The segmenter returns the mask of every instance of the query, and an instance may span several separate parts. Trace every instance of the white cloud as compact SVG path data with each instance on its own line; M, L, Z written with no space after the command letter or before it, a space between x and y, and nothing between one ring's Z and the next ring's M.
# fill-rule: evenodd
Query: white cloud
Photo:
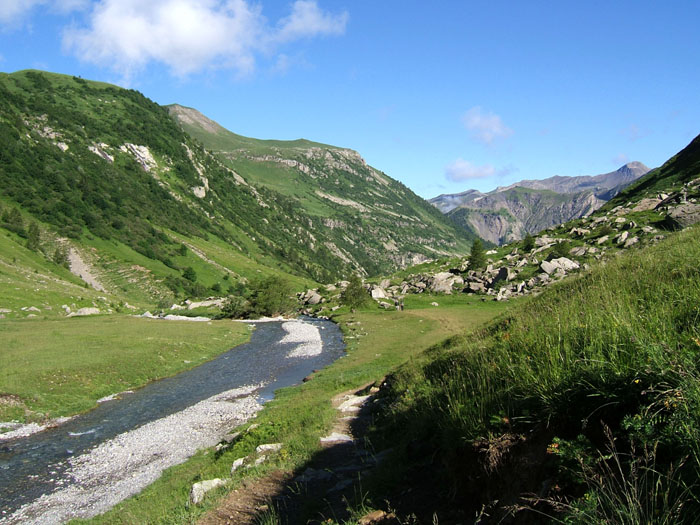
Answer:
M275 39L281 42L286 42L300 38L318 35L339 35L344 33L349 16L346 11L337 15L321 12L315 0L297 0L293 5L291 14L279 22L278 29Z
M492 177L498 173L495 167L489 164L479 166L463 159L459 158L445 168L445 175L447 179L453 182L458 182L467 180Z
M506 126L501 119L501 117L491 112L484 112L480 106L475 106L469 110L463 115L462 120L464 125L471 133L472 138L490 146L495 140L507 138L513 134L513 130Z
M14 25L23 20L35 7L40 6L47 7L50 11L64 14L86 8L89 4L89 0L0 0L0 24L7 25Z
M209 68L233 68L245 74L254 68L256 54L271 51L280 44L304 37L320 35L341 34L345 29L348 14L333 15L322 11L315 1L298 0L292 6L291 14L280 21L276 28L271 27L263 16L260 7L245 0L104 0L100 0L90 14L88 27L68 29L64 34L64 48L85 61L113 68L128 77L151 63L165 64L176 76L184 76Z
M20 19L37 5L43 3L43 0L2 0L0 3L0 23L5 24L11 24L16 22Z

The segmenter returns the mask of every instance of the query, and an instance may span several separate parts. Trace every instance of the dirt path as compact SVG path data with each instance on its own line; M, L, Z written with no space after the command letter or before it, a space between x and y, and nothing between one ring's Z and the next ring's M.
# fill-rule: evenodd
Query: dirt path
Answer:
M370 384L362 389L345 392L334 397L332 403L339 413L336 422L329 436L321 438L321 448L300 472L276 471L258 480L246 481L222 500L219 506L200 519L198 525L244 525L256 523L261 517L274 515L280 524L310 523L319 525L327 517L333 517L336 521L349 517L347 509L348 501L353 501L355 485L383 458L384 454L374 454L365 447L364 436L370 421L369 406L373 397L364 393Z

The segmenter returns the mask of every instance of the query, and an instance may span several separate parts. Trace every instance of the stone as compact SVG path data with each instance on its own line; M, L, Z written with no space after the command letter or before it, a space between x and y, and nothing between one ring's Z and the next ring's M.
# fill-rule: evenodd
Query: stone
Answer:
M544 261L539 265L543 272L544 272L548 275L552 274L556 270L558 266L552 261Z
M430 285L430 289L434 292L439 293L452 294L452 287L455 281L455 276L449 272L441 272L432 276Z
M245 462L245 458L238 458L233 462L230 473L232 474L238 469L243 466Z
M379 287L384 289L388 288L391 284L389 279L384 279L379 283Z
M358 396L350 395L346 396L346 400L337 408L341 412L356 412L361 409L361 405L365 403L370 396Z
M228 480L223 480L219 478L215 478L215 479L198 482L193 485L190 492L190 502L195 505L200 504L203 500L206 493L214 489L226 484Z
M439 303L435 302L431 302L431 304L430 302L431 306L438 307L439 305Z
M317 305L322 302L322 298L317 292L313 292L307 297L306 302L306 304L313 305Z
M700 204L690 203L685 203L674 208L667 214L666 221L668 222L673 226L679 228L684 228L700 222Z
M375 285L371 291L371 295L373 299L377 300L378 299L382 299L387 298L387 296L385 292L381 287L376 287Z
M68 317L78 316L82 316L95 315L100 314L100 310L98 308L90 307L84 307L86 308L81 308L75 312L70 313L69 312Z
M257 454L264 454L272 452L278 452L283 447L282 443L273 443L267 444L258 445L255 450Z
M609 237L608 235L604 235L597 240L597 244L600 245L601 245L608 241Z
M474 293L485 292L485 286L483 283L479 282L470 282L465 289L466 292Z
M622 233L615 237L614 241L619 245L624 244L630 234L626 231L623 231Z
M5 308L0 308L0 313L11 313L12 311L11 309Z
M580 257L585 255L587 250L586 247L582 246L578 246L571 249L569 252L572 256Z
M635 236L628 239L627 240L624 245L624 248L628 248L638 243L639 242L639 238L636 236Z
M561 257L553 260L551 262L555 264L560 268L566 271L569 271L579 269L579 264L565 257Z
M351 436L335 432L333 432L328 436L320 438L320 443L323 444L333 443L348 442L352 442L355 440Z

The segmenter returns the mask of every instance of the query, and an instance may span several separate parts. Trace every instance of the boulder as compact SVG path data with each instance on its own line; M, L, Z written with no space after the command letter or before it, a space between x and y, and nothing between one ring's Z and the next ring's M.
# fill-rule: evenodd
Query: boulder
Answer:
M278 452L282 447L282 443L273 443L267 444L258 445L255 450L257 454L266 454L272 452Z
M700 204L692 203L686 203L675 207L669 212L666 218L666 222L672 226L678 228L684 228L697 223L700 222Z
M307 303L305 304L312 305L317 305L322 302L322 297L316 292L312 292L309 296L308 294L305 302Z
M638 243L639 241L639 237L638 239L637 235L626 240L625 245L624 243L624 248L628 248Z
M571 249L569 252L572 256L580 257L585 255L587 250L586 247L582 246L578 246Z
M473 293L481 293L485 292L486 289L484 283L480 282L470 282L467 286L464 291L466 292Z
M388 288L391 284L389 279L384 279L379 283L379 287L384 289Z
M228 480L224 480L217 478L198 482L193 485L190 492L190 502L195 505L200 504L203 500L206 493L218 487L225 485Z
M238 469L243 466L245 462L245 458L239 458L234 461L231 468L231 474L232 474Z
M387 298L387 296L384 289L380 287L376 286L374 286L371 291L371 295L373 299L377 300L379 299L383 299Z
M439 293L451 294L453 285L455 281L455 276L448 272L440 272L440 273L433 275L431 280L430 287L431 291Z
M600 245L601 245L608 241L609 237L608 235L604 235L597 240L597 244Z
M569 271L579 269L579 264L576 262L569 259L565 257L561 257L553 260L551 262L555 264L560 268L566 271Z
M541 270L546 274L549 275L553 273L559 267L552 261L543 261L540 265Z
M624 231L617 236L616 236L614 240L616 244L620 245L624 244L627 239L629 235L628 231Z

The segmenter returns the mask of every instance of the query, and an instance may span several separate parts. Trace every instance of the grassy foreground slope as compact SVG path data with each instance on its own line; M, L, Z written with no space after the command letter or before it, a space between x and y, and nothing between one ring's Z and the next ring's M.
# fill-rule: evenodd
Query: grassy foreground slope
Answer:
M348 355L313 375L313 379L298 386L280 390L251 423L256 424L230 447L217 452L202 451L183 464L167 470L160 479L139 494L119 504L105 514L92 519L89 523L120 524L145 523L192 523L209 509L213 508L226 491L236 491L249 481L279 469L287 471L300 470L320 448L319 437L327 434L337 416L329 401L334 395L381 379L389 370L414 357L418 352L446 338L473 328L493 318L507 307L504 303L484 302L464 296L456 296L443 306L442 297L430 296L413 296L403 312L383 311L373 307L339 315L338 320L346 336ZM236 471L231 484L207 496L202 506L188 505L188 493L193 483L205 479L230 477L231 464L236 459L249 455L258 444L280 442L284 444L282 451L270 461L250 470L243 469ZM309 515L314 516L325 509L323 501L310 502ZM429 305L436 300L441 301L440 308Z
M376 505L388 498L392 506L418 512L429 523L434 511L440 523L480 516L515 523L546 521L558 516L566 523L696 523L700 499L700 449L700 228L693 227L652 246L623 254L581 276L549 287L542 295L520 303L504 317L467 337L457 337L409 362L389 378L383 393L385 405L374 440L397 447L393 465L398 465L372 493ZM414 479L411 498L400 495L406 487L399 479Z

